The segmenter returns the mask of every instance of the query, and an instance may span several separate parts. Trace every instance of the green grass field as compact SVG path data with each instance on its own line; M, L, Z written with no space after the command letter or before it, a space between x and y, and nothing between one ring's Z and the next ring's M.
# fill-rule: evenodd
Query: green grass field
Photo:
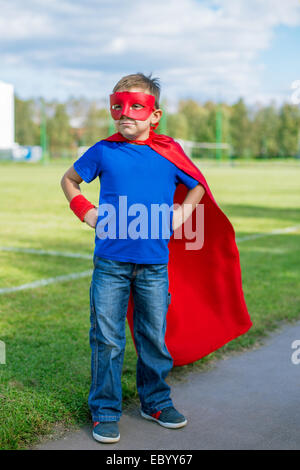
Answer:
M87 404L90 376L89 321L89 276L82 278L14 292L0 293L0 339L6 346L6 364L0 364L0 449L24 449L34 444L41 436L53 433L56 428L69 429L87 422L90 418ZM264 336L283 322L293 321L300 318L300 164L279 162L261 163L250 162L235 166L206 163L195 160L206 179L219 205L234 226L239 248L245 298L254 325L247 334L235 340L209 356L191 365L174 369L169 377L171 381L181 379L190 368L202 370L224 355L244 350L260 343ZM92 259L88 259L15 251L4 251L3 247L78 253L92 256L94 245L94 231L77 219L70 210L60 187L60 178L72 161L47 164L1 163L0 212L1 220L0 243L0 289L18 286L36 281L92 269ZM136 356L128 327L128 336L122 381L125 407L137 398L135 383ZM99 185L97 180L90 184L82 183L82 191L91 201L98 202ZM295 226L299 229L272 235L271 231ZM242 238L254 234L266 234L261 237L246 240Z

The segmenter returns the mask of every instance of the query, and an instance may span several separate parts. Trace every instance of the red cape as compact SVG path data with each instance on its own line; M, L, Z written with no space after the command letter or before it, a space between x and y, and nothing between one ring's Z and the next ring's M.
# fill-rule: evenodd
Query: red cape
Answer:
M193 241L184 237L184 229L182 239L175 239L173 233L168 244L169 250L169 261L168 265L169 279L169 291L171 295L171 302L168 309L165 342L174 362L174 366L187 365L209 354L235 338L247 332L252 324L246 305L242 288L242 281L239 254L235 239L235 234L232 224L217 204L204 177L200 171L183 151L180 145L168 136L155 134L152 129L148 141L135 141L136 143L149 145L152 149L167 159L196 180L204 187L206 191L200 202L204 207L204 243L201 249L195 250L185 250L185 244ZM189 189L183 184L178 184L174 196L174 203L182 203ZM128 307L127 316L133 340L133 315L134 303L131 291ZM118 132L105 140L121 142L128 141ZM196 216L196 209L192 214L192 226L194 231Z

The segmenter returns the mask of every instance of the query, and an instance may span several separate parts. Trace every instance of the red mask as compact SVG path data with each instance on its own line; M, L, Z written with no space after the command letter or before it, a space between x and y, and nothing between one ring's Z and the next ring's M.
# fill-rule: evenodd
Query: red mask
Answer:
M123 115L127 117L135 120L139 120L143 121L150 117L155 108L155 96L148 94L140 92L117 92L110 95L110 108L111 114L114 120L119 120ZM142 105L142 108L135 108L132 106L137 104Z

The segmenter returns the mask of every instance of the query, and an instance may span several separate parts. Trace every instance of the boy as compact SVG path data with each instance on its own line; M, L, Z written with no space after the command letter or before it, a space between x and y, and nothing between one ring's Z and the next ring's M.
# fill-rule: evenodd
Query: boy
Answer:
M91 326L90 333L92 381L88 400L93 422L93 436L97 441L105 443L117 442L120 438L118 424L121 414L122 399L121 376L125 345L125 321L131 289L134 301L134 341L138 355L136 372L137 388L141 404L141 414L145 419L152 420L165 427L173 429L181 428L187 424L186 418L174 408L170 395L171 390L165 380L173 365L173 359L165 344L166 316L170 300L168 273L168 243L172 234L191 214L206 191L200 183L147 145L153 129L157 127L162 114L159 104L160 87L157 80L137 73L122 78L114 88L111 97L111 111L120 140L107 140L96 143L68 169L61 181L63 190L75 214L92 228L96 228L93 277L90 288ZM152 217L153 204L171 208L176 187L180 183L185 185L189 190L183 204L168 213L162 231ZM88 183L99 176L101 183L99 209L85 199L80 190L80 184L83 180ZM141 231L137 235L132 217L137 205L145 209L146 216L140 220ZM103 229L106 225L110 226L108 232ZM152 238L152 229L158 229ZM108 211L108 218L101 217Z

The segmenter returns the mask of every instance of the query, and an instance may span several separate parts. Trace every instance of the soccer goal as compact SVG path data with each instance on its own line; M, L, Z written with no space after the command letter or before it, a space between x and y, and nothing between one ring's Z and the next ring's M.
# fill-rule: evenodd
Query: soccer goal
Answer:
M217 160L229 160L232 153L231 145L227 143L220 143L198 142L190 141L179 139L175 139L181 146L186 154L191 158L199 158Z

